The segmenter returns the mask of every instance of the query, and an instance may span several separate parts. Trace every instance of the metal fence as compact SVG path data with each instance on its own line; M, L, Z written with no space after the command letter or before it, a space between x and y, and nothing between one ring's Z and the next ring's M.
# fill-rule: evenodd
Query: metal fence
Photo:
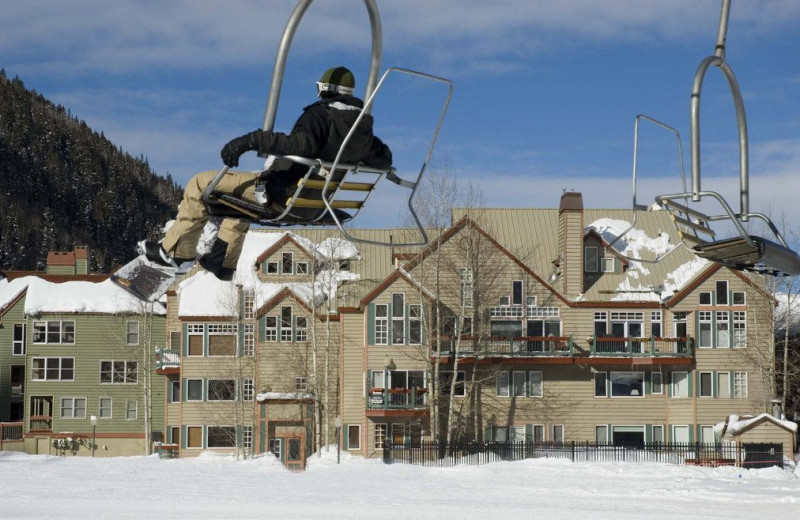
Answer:
M10 448L11 449L17 448L21 445L23 438L23 422L4 423L0 422L0 451Z
M506 443L488 443L468 442L447 444L435 442L426 442L410 444L385 444L382 458L386 464L401 463L428 466L478 465L501 461L512 461L536 458L554 458L567 459L573 462L659 462L663 463L712 466L722 466L726 465L753 468L776 466L784 468L783 446L779 443L768 444L758 443L657 443L613 444L574 441L562 443L534 443L528 442Z

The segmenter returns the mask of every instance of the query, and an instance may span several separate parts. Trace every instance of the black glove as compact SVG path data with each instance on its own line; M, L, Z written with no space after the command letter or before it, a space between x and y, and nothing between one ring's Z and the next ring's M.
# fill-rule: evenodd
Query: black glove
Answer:
M258 130L236 138L227 143L222 149L220 153L223 163L229 167L237 167L239 158L242 154L248 151L257 150L258 148L259 136L262 130Z

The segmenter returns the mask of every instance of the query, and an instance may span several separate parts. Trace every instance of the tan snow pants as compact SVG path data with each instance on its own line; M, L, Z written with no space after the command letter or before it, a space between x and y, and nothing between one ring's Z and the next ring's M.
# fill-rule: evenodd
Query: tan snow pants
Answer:
M190 180L185 189L183 199L179 206L176 220L166 233L162 242L163 249L175 258L192 259L196 257L197 244L208 218L208 212L202 198L203 192L217 174L217 171L208 171L197 174ZM227 242L228 246L222 266L235 270L250 223L248 219L225 218L220 225L217 239ZM237 195L245 199L255 202L254 196L255 184L261 174L257 172L236 172L228 171L219 182L215 191Z

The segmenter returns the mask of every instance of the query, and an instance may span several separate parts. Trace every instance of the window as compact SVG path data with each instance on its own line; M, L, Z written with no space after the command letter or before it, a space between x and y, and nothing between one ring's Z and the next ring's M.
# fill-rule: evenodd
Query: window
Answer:
M490 441L503 443L510 442L523 442L525 439L525 426L496 426L492 428ZM543 425L534 425L534 431L537 426L543 428Z
M242 380L242 397L243 401L253 401L255 393L254 379L250 378L246 378Z
M596 443L603 444L608 442L608 427L605 425L597 425L595 428L596 435L595 439Z
M139 337L140 321L127 321L126 324L126 345L139 345Z
M408 344L420 344L421 342L422 331L421 326L421 305L417 304L413 305L409 305L409 331Z
M308 329L307 318L303 316L295 316L295 341L299 342L303 342L307 341L308 337Z
M86 398L78 398L70 397L70 398L61 398L61 412L60 417L63 419L86 419Z
M25 324L14 324L13 328L12 347L12 355L25 355L26 351L25 344Z
M253 445L253 426L242 426L242 446L247 449L252 449Z
M699 372L699 397L713 397L713 376L712 372Z
M375 345L384 345L388 344L388 304L375 304L375 324L374 328L375 332Z
M106 397L102 397L99 399L98 414L99 419L108 419L112 418L112 398Z
M208 356L234 356L236 352L238 326L234 323L225 323L221 324L210 324L207 326L208 332Z
M168 381L168 397L170 403L176 403L181 401L180 392L180 381Z
M36 381L74 381L74 358L70 358L48 357L49 358L32 358L31 363L31 380Z
M652 430L652 441L655 443L660 443L665 441L664 436L664 425L653 425Z
M650 315L651 333L651 337L656 338L662 337L662 311L651 311Z
M730 339L729 314L727 311L718 311L715 313L716 323L716 346L722 348L731 347Z
M278 274L279 270L279 263L276 261L268 261L270 262L266 262L266 273L269 274Z
M293 253L289 252L285 252L282 254L281 271L284 274L293 274Z
M728 305L728 281L716 281L716 305Z
M541 444L545 442L544 433L544 425L538 424L534 424L532 427L533 438L533 442ZM520 430L523 428L518 426L513 439L515 441L521 440L520 435Z
M699 332L698 345L701 348L705 348L712 347L712 312L708 311L701 311L697 313L699 322L698 327Z
M383 450L387 437L387 424L383 423L375 424L374 441L373 445L375 450Z
M746 316L746 311L733 311L733 348L745 348L747 343Z
M732 291L732 304L734 305L741 306L746 304L746 296L744 291Z
M440 374L440 387L442 395L450 395L451 386L453 374L452 372L446 372L442 371ZM454 389L453 395L460 397L466 396L465 379L465 371L458 371L456 378L456 383Z
M180 331L169 331L169 349L180 349Z
M734 372L734 398L739 399L746 399L748 396L748 387L747 372Z
M208 401L233 401L235 396L235 381L232 379L208 379L207 390L208 393L207 398Z
M203 356L204 352L204 324L187 324L188 344L188 350L187 354L190 356Z
M651 372L651 393L658 395L663 394L663 376L662 372Z
M677 398L684 398L688 397L688 372L672 372L671 375L672 379L671 386L672 397Z
M585 272L599 272L599 248L596 246L586 246L584 249Z
M306 391L308 388L307 382L307 378L303 376L297 376L295 379L295 390L298 391Z
M542 371L528 371L528 377L529 391L528 395L532 397L542 397L543 393Z
M281 320L280 341L285 342L292 342L292 307L286 307L282 307L281 312Z
M644 372L610 372L611 388L611 397L644 397Z
M551 430L551 442L560 443L564 442L564 425L552 425Z
M394 293L392 296L392 344L405 344L405 304L404 295L399 293Z
M689 426L683 425L674 425L672 433L672 442L677 443L689 443Z
M203 448L203 426L187 426L187 442L186 444L187 448Z
M607 397L607 376L606 372L595 372L594 375L594 385L595 389L594 392L595 397Z
M496 390L497 396L502 397L509 397L509 376L508 372L503 371L498 373L496 377Z
M265 341L272 342L277 341L277 317L273 316L265 316Z
M616 271L615 260L613 257L604 257L600 259L601 272L608 273L613 273Z
M460 303L462 307L471 307L473 304L473 274L471 269L460 269Z
M512 292L511 303L514 305L522 305L523 289L523 281L512 281Z
M360 450L360 425L348 425L347 450Z
M207 431L208 438L207 441L207 448L231 448L236 446L236 436L235 427L231 426L208 426Z
M722 398L731 398L730 376L730 372L717 372L717 397Z
M712 301L711 295L712 296L711 292L707 291L704 291L699 293L699 305L706 306L711 305Z
M708 444L715 443L716 439L713 426L704 426L700 425L700 442Z
M515 371L512 373L513 383L513 396L526 397L526 373L523 371Z
M33 328L34 333L33 344L74 344L75 340L75 321L60 321L54 320L52 321L33 321Z
M295 268L296 274L308 274L309 270L309 264L306 262L298 262L295 264Z
M137 361L100 361L100 384L134 384L138 382L137 369Z
M126 404L126 420L133 420L137 419L138 407L138 401L134 400L128 400Z
M243 355L249 357L254 357L255 342L254 329L254 324L243 324Z
M606 336L607 332L607 312L594 312L594 332L595 336L600 337Z
M248 320L253 320L255 316L254 312L255 300L254 291L251 289L246 289L243 293L243 319Z
M398 444L405 444L405 430L406 432L405 424L401 423L393 423L391 426L392 443L397 445Z
M203 379L187 379L186 382L186 401L202 401L203 397Z

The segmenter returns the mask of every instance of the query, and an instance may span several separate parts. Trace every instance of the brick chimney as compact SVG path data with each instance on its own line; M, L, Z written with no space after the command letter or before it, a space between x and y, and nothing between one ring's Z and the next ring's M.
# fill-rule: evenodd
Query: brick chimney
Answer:
M561 198L559 208L558 230L559 236L559 259L561 275L560 279L562 292L569 297L574 297L583 292L583 275L584 271L583 244L584 216L582 197L581 193L573 192L565 192Z

